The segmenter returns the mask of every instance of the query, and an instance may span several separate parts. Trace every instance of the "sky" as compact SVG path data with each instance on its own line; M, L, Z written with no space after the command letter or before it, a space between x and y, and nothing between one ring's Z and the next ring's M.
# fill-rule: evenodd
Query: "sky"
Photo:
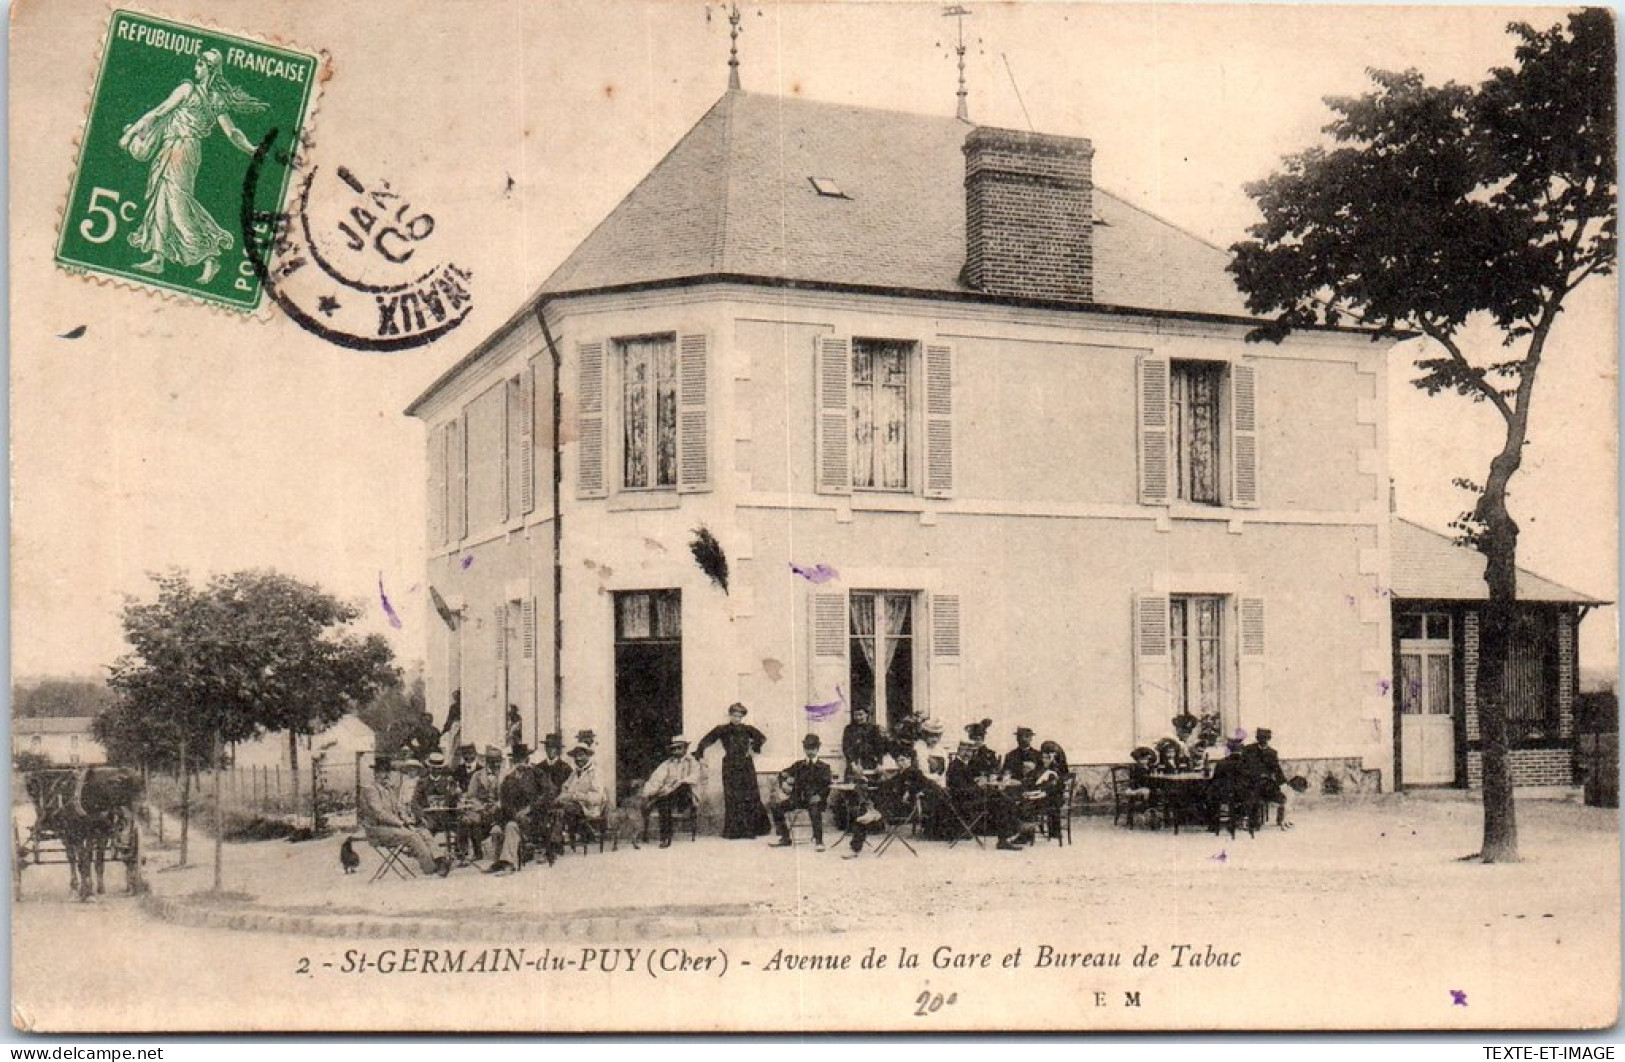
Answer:
M341 349L272 309L252 319L59 270L51 261L109 8L98 0L30 1L13 11L11 185L12 673L98 673L122 651L118 614L126 595L149 594L148 572L180 567L195 575L274 566L363 604L366 628L387 634L403 662L422 657L426 622L423 426L402 411L419 392L506 319L725 90L729 41L724 9L696 3L391 2L165 3L166 15L327 52L329 66L310 131L314 163L388 181L435 217L434 253L470 272L475 308L461 327L428 346L390 354ZM1507 21L1558 22L1562 9L1020 4L966 4L967 78L974 122L1092 138L1097 182L1210 242L1227 247L1257 218L1244 187L1319 139L1327 97L1364 92L1369 68L1418 68L1431 80L1476 81L1513 55ZM1558 330L1542 374L1525 470L1513 484L1523 566L1603 599L1617 598L1617 292L1610 277L1580 293ZM741 74L746 90L921 113L954 113L953 23L936 4L762 4L742 7ZM1428 398L1408 385L1415 344L1392 351L1392 468L1401 513L1438 530L1469 504L1451 479L1481 477L1499 438L1492 413L1455 398ZM1581 646L1587 666L1615 656L1612 608L1587 620ZM215 135L202 165L242 165ZM379 602L381 584L402 625L391 627Z

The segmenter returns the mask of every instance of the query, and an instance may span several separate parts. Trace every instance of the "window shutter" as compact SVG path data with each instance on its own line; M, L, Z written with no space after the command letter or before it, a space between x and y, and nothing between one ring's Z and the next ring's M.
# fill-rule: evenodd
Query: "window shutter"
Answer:
M708 336L701 334L685 334L680 337L678 347L678 441L679 463L677 488L679 492L705 491L711 489L711 472L709 456L710 437L708 407L708 388L709 367Z
M1167 358L1143 354L1138 360L1137 384L1139 439L1140 503L1151 505L1167 505L1170 500L1170 437L1169 410L1170 364Z
M521 619L521 634L522 654L524 659L534 659L536 655L537 629L537 623L536 604L534 599L528 599L522 604Z
M428 445L429 483L428 488L428 541L431 548L437 548L446 544L448 524L448 482L447 425L437 425L429 432Z
M1261 724L1267 725L1266 638L1264 599L1245 596L1238 601L1239 700L1237 724L1254 728Z
M1173 701L1170 641L1169 601L1166 595L1139 595L1134 598L1132 635L1135 679L1134 740L1135 745L1149 744L1168 731Z
M816 453L816 489L819 493L846 494L851 493L850 424L849 378L851 365L850 340L843 338L819 337L816 346L816 392L817 396Z
M519 465L520 487L520 512L528 515L534 511L536 502L535 464L536 452L535 424L536 418L536 372L534 364L527 366L521 378L520 397L520 460Z
M949 497L953 492L954 469L953 464L953 348L945 345L926 345L924 361L925 391L925 444L926 470L924 494L929 497Z
M468 519L466 431L466 422L463 414L460 414L447 425L448 435L448 453L450 492L449 500L451 541L459 542L468 535Z
M1254 366L1236 363L1230 369L1231 391L1230 402L1233 452L1231 505L1235 507L1255 508L1259 505L1256 397L1256 371Z
M520 464L521 396L522 379L518 376L507 379L504 384L503 421L502 435L504 450L502 470L503 521L511 520L520 514L519 483Z
M931 617L932 653L934 657L958 660L961 655L960 599L958 594L937 594L932 599Z
M493 610L493 634L495 650L494 659L500 663L505 662L507 657L506 630L507 608L506 604L498 604Z
M602 341L577 344L578 372L577 431L577 493L579 498L602 498L607 496L605 472L605 424L604 403L605 381L605 345Z
M826 706L848 698L849 674L847 660L849 636L848 597L842 592L812 592L808 598L809 661L807 694L804 702L809 708ZM832 741L846 721L845 704L831 714L811 713L803 720L808 732L819 734L825 741L826 750L830 749Z

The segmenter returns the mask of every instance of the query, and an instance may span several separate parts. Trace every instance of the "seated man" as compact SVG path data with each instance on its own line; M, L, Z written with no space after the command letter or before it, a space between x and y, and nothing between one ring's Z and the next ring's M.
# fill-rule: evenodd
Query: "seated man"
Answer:
M593 759L593 749L585 745L576 745L570 753L575 769L559 791L558 799L562 817L564 835L574 842L584 843L590 839L595 840L609 799L598 775Z
M1003 788L980 785L978 779L987 777L978 771L979 752L988 751L973 741L960 742L957 754L948 767L948 794L953 810L965 827L975 830L980 819L980 832L998 837L997 849L1012 850L1030 841L1036 831L1031 825L1023 822L1019 801Z
M1053 840L1061 836L1060 818L1066 796L1069 771L1064 752L1059 744L1053 741L1044 741L1038 751L1039 763L1021 776L1025 798L1032 802L1043 814L1046 820L1048 837Z
M1017 746L1006 754L1002 762L1000 772L1003 777L1013 779L1025 779L1040 767L1040 751L1033 748L1034 731L1026 727L1018 727L1015 732Z
M1272 731L1267 728L1259 728L1255 734L1255 742L1242 750L1241 755L1248 761L1259 786L1259 795L1262 805L1275 804L1277 808L1276 825L1283 830L1291 829L1293 824L1287 817L1286 777L1280 762L1278 752L1271 747Z
M859 788L860 799L850 826L850 853L843 855L842 859L855 859L861 852L866 839L871 833L883 830L888 822L900 822L907 818L926 784L925 778L914 766L911 752L900 749L895 754L896 772L873 786Z
M361 789L358 807L358 820L370 840L379 846L391 848L405 844L417 860L424 874L438 873L442 878L450 872L450 860L436 853L431 835L415 823L411 809L401 798L391 776L392 764L389 758L375 755L373 766L373 782Z
M772 847L788 847L792 845L786 815L790 810L803 809L809 812L816 851L824 852L822 812L828 801L833 775L831 768L819 758L821 740L816 734L807 734L803 742L806 758L793 763L778 775L778 792L769 806L771 820L778 833L778 839Z
M658 817L660 848L671 847L673 831L673 815L676 810L694 804L696 790L701 784L704 768L703 761L694 760L687 755L689 743L685 736L677 735L669 741L668 758L656 766L642 787L641 794L643 806L645 840L647 836L647 822L651 813Z
M469 781L481 767L477 747L472 744L462 744L457 747L457 763L450 768L450 773L459 794L466 793Z
M549 776L529 763L530 749L522 742L514 745L512 750L513 766L499 784L498 827L491 832L495 850L487 873L511 873L523 864L526 844L539 846L549 865L556 861L558 845L555 828L558 792Z
M459 860L465 861L471 857L476 860L484 860L483 840L496 824L499 804L499 786L502 755L497 746L487 746L483 761L472 773L466 785L459 806L457 849Z
M1261 790L1260 779L1254 766L1243 753L1243 740L1237 736L1225 741L1226 755L1215 763L1208 783L1206 817L1209 831L1216 835L1227 826L1233 838L1238 821L1252 824Z
M447 769L445 755L439 752L432 752L427 759L427 775L419 784L413 794L412 803L417 819L431 833L450 837L455 833L458 820L458 806L461 796L454 779Z

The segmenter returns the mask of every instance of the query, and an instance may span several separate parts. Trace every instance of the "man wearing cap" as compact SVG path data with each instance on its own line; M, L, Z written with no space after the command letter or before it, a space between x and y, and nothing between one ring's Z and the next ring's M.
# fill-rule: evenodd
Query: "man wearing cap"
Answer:
M412 804L417 820L432 834L443 834L449 836L455 832L458 818L457 809L461 795L453 778L446 768L446 760L443 753L436 751L430 754L427 761L427 777L420 781L412 797Z
M498 807L502 757L500 749L489 745L485 750L484 762L475 769L466 784L460 806L458 847L459 859L467 859L471 853L475 860L484 860L483 840L496 823Z
M803 741L805 758L793 763L778 775L778 793L770 807L771 820L779 836L773 847L787 847L793 845L785 813L802 808L809 812L816 851L824 852L822 812L827 802L833 778L831 767L819 758L821 740L816 734L807 734Z
M534 766L539 770L549 775L556 788L562 790L575 772L575 768L562 757L563 744L561 735L551 732L544 740L544 761Z
M688 756L689 741L684 736L678 735L669 740L668 757L655 767L642 788L644 827L644 839L647 840L647 823L651 813L658 816L660 848L669 848L672 842L674 811L694 805L696 791L702 784L704 769L703 763Z
M1257 729L1254 743L1245 747L1241 752L1257 782L1260 799L1264 805L1272 803L1277 806L1276 825L1282 830L1290 829L1293 825L1287 817L1286 778L1277 751L1271 747L1272 730L1262 727Z
M1034 731L1026 727L1018 727L1014 734L1018 746L1005 755L1001 767L1001 776L1011 779L1024 780L1035 774L1041 766L1041 759L1039 751L1033 748Z
M577 745L569 751L575 765L573 774L565 781L559 792L559 805L562 811L564 833L573 841L584 841L597 838L597 831L608 801L607 794L596 769L593 749L585 745Z
M451 863L448 858L436 854L432 838L426 831L413 825L411 809L406 806L391 779L392 762L385 756L375 756L373 764L373 782L361 789L358 807L358 820L371 842L386 849L405 844L417 860L424 875L437 873L443 877L449 873Z

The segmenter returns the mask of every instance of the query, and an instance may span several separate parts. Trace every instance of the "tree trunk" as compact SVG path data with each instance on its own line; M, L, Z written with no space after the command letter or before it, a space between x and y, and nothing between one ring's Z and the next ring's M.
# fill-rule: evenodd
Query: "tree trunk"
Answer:
M214 771L214 830L213 891L219 893L222 889L222 863L224 820L223 798L221 780L221 740L219 728L214 733L213 747Z
M297 737L296 731L290 729L288 733L290 764L291 790L290 810L293 814L295 826L299 818L300 788Z
M1480 857L1485 862L1515 862L1519 859L1508 729L1505 675L1512 646L1517 612L1516 571L1516 545L1519 528L1505 507L1505 485L1519 465L1517 451L1510 446L1492 462L1491 474L1477 508L1477 517L1485 528L1477 546L1485 556L1489 599L1479 631L1477 693L1482 764L1483 839Z
M185 867L188 862L189 808L191 774L187 753L187 739L183 734L180 747L180 766L182 782L180 848L178 866Z

